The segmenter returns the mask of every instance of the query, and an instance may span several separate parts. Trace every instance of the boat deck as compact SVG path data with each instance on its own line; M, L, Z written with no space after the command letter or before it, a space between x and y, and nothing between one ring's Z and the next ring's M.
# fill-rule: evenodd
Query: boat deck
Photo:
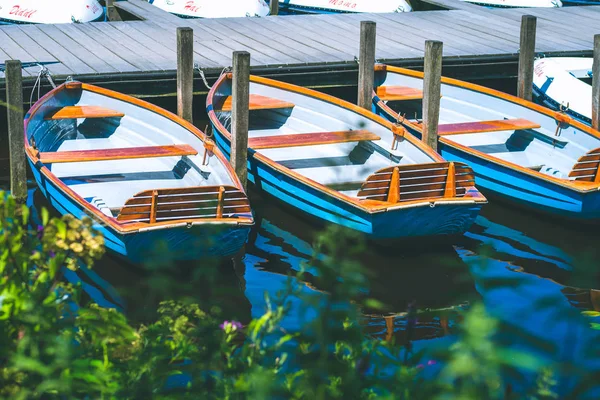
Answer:
M422 60L425 39L443 40L445 61L488 60L501 56L516 60L519 46L520 17L524 14L538 16L537 51L553 55L591 53L600 15L600 6L572 7L557 9L489 9L454 0L422 0L431 5L450 9L409 13L272 16L261 18L244 18L201 20L185 19L169 14L142 0L129 0L116 3L118 8L143 20L119 22L98 22L82 24L32 25L0 26L0 60L19 59L24 63L44 62L58 81L70 75L82 80L106 77L106 80L160 73L173 77L176 66L176 27L190 26L195 30L194 60L212 77L231 64L231 53L236 50L248 50L252 56L251 65L267 73L302 70L309 66L329 69L342 65L355 66L359 48L360 21L371 20L377 22L377 46L376 57L379 61L397 65ZM24 67L24 75L31 80L35 79L39 66Z

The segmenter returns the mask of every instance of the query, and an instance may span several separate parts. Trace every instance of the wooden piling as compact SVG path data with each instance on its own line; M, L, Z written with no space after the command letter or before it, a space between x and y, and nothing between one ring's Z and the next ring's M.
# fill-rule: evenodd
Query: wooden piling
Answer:
M422 124L423 128L422 141L437 152L438 138L438 129L440 108L441 86L441 73L442 65L443 43L439 41L427 40L425 44L424 74L423 85L422 116L423 120Z
M277 0L270 0L270 15L278 15L279 9L279 1Z
M518 81L517 96L530 102L532 99L534 62L535 54L536 30L536 17L529 15L523 15L521 24L519 56L518 73Z
M243 51L233 51L232 88L232 98L231 125L232 129L231 154L230 161L245 190L247 187L247 154L248 140L249 118L249 83L250 53Z
M178 116L191 123L193 122L193 111L192 111L193 97L193 29L188 27L177 27L177 108Z
M19 202L24 203L27 198L27 189L26 160L24 146L23 94L22 89L22 69L21 62L17 60L7 60L5 63L5 77L7 109L8 132L10 161L10 190L13 197Z
M115 8L114 4L114 0L105 0L106 10L107 19L110 21L122 21L122 19L117 9Z
M372 21L361 21L360 36L359 63L358 88L358 97L357 104L361 107L370 110L372 109L372 96L374 81L375 49L376 47L376 23Z
M594 46L592 74L592 127L596 130L600 130L600 34L594 35Z

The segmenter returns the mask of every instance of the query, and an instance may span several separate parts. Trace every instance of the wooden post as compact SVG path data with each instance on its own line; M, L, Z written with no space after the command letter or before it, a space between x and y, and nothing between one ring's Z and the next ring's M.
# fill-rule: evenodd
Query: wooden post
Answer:
M519 56L518 73L518 81L517 96L530 102L532 99L534 62L535 54L536 30L536 17L529 15L523 15L521 24Z
M122 21L122 19L120 15L114 5L114 0L105 0L106 10L107 19L110 21Z
M193 122L193 114L192 110L193 98L193 29L188 27L177 27L177 106L178 116L191 123Z
M427 40L425 44L424 74L423 85L422 116L423 120L422 127L423 125L422 141L437 152L438 138L438 129L440 108L441 86L441 73L442 65L443 43L439 41Z
M270 0L270 15L278 15L279 9L279 1L277 0Z
M249 83L250 53L243 51L233 51L232 90L232 109L231 114L232 138L230 162L245 189L247 186L247 154L248 140L249 118Z
M27 188L26 161L24 143L23 95L22 88L22 66L20 61L16 60L6 60L5 67L7 114L9 147L10 159L10 188L12 196L19 202L25 203L27 197Z
M372 21L361 21L360 36L359 64L358 87L358 99L357 104L361 107L370 110L372 109L372 96L374 81L375 49L376 47L376 23Z
M594 36L594 53L592 72L592 127L596 130L600 130L600 33Z

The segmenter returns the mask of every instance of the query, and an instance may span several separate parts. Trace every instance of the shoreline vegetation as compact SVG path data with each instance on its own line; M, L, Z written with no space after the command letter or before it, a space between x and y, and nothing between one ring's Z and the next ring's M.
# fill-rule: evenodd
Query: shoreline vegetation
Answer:
M70 215L52 219L46 210L41 210L41 225L33 225L28 206L19 205L5 191L0 193L0 399L151 399L307 399L531 399L590 398L597 388L598 371L590 371L557 362L551 365L522 346L507 345L499 336L499 321L488 315L482 303L474 303L461 312L461 322L448 347L425 351L414 350L410 339L398 344L393 337L388 341L366 334L361 310L383 308L381 303L364 295L370 290L367 272L357 259L366 246L359 235L330 226L316 237L309 267L324 295L299 290L300 284L290 277L286 289L272 298L266 297L266 308L261 316L246 323L223 319L215 305L165 299L158 305L155 321L134 325L119 310L100 307L84 296L81 285L66 284L62 275L66 269L90 268L104 255L104 239L93 229L91 220L78 220ZM289 310L291 295L300 300L304 320L300 331L288 332L280 325ZM408 307L408 332L417 321L418 312ZM566 390L560 382L566 377L571 383ZM532 347L545 345L529 337ZM591 356L599 358L598 349L590 349Z

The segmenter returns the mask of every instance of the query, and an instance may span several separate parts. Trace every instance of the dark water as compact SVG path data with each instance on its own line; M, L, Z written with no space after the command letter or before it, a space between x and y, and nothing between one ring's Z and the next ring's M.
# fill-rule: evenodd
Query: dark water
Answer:
M375 336L406 340L406 309L411 302L421 311L413 337L415 350L447 347L453 342L456 329L460 324L460 311L481 300L488 311L502 322L499 340L515 349L531 351L550 365L557 362L570 363L584 370L600 370L600 357L589 350L597 347L600 333L588 327L591 319L582 315L581 310L600 310L600 271L597 265L600 235L596 227L570 223L503 204L492 198L469 231L451 244L424 246L419 249L382 249L370 245L361 261L371 274L371 296L387 305L385 311L364 310L366 331ZM100 305L122 309L131 320L142 322L152 320L159 301L166 299L185 299L221 309L224 319L235 319L245 322L265 312L265 292L272 297L285 288L289 276L294 276L312 255L311 244L320 227L276 201L251 191L251 202L255 211L256 222L243 256L215 265L192 263L173 265L166 269L150 266L146 270L107 255L91 272L67 275L69 280L82 282L88 295ZM302 330L300 310L304 308L297 297L291 297L292 308L283 325L288 330ZM301 285L302 290L322 294L322 289L314 285L309 271ZM565 393L577 382L566 374L559 381L560 392ZM37 209L48 205L40 194L32 189L30 201Z

